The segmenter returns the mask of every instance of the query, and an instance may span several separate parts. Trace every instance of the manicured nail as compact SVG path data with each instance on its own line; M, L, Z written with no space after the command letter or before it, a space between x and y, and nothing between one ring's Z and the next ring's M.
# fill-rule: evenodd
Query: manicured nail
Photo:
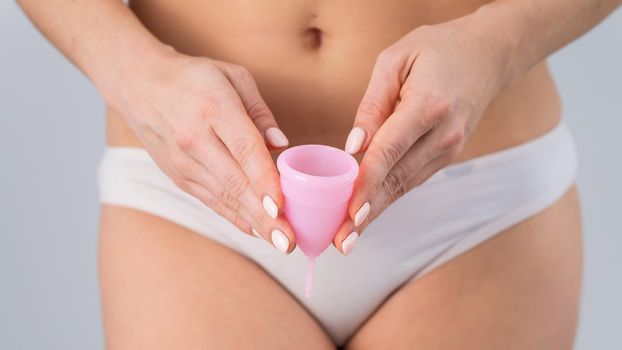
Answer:
M276 204L272 198L268 195L263 196L263 206L265 210L269 217L273 218L271 219L276 219L278 215L278 208Z
M360 151L364 143L366 135L365 130L359 127L354 127L350 132L347 138L345 149L345 151L351 154L354 154Z
M366 218L368 215L370 211L370 206L369 202L365 202L359 209L355 214L354 222L355 226L359 226Z
M272 146L277 147L282 147L286 146L290 143L285 135L279 128L275 127L271 127L266 130L265 135L268 141Z
M352 250L356 244L358 237L358 233L354 231L353 231L343 240L342 245L343 255L348 255Z
M251 228L252 234L258 238L262 238L258 232L259 231L257 231L253 228Z
M272 232L271 237L273 244L277 249L283 253L287 253L287 252L289 245L289 241L285 234L280 230L275 228Z

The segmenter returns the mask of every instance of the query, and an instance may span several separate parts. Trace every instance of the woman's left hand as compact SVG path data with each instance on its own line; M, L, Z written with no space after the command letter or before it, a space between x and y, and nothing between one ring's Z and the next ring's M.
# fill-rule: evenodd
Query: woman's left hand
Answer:
M447 165L461 152L466 141L484 110L505 83L505 50L489 35L484 35L467 16L456 20L435 25L418 27L381 53L377 58L367 90L358 109L353 128L346 141L346 151L353 154L366 150L348 209L349 214L332 242L342 253L349 254L361 231L391 204L407 192Z

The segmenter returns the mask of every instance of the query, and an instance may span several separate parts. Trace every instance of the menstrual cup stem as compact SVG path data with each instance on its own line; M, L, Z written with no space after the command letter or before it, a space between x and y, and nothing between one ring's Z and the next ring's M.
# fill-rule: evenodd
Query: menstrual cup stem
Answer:
M313 284L313 280L315 265L315 257L309 257L308 259L306 277L305 293L305 297L308 299L310 298L312 294Z

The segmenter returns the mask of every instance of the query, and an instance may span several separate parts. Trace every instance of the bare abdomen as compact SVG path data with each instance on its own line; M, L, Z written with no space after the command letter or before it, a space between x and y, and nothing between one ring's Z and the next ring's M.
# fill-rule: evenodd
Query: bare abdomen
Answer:
M281 0L259 1L209 1L141 0L132 2L132 8L148 29L164 42L189 55L204 56L244 65L253 73L263 96L292 144L321 143L342 147L367 84L375 59L379 52L419 25L437 23L471 13L484 1L410 1L396 0L382 1L360 0L334 1L299 1ZM499 94L487 109L458 161L527 141L553 127L559 118L559 100L546 66L543 62ZM140 145L114 111L110 111L109 142L113 144Z

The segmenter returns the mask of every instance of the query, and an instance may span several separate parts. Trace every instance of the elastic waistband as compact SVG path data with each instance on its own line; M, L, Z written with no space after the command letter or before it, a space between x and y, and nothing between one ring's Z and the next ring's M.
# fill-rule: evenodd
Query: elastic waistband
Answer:
M556 157L562 154L569 155L576 161L576 151L573 136L565 122L562 121L552 129L542 135L522 144L453 164L441 169L427 180L421 186L432 184L441 181L458 177L472 173L482 169L487 169L523 159L535 157ZM143 148L119 146L110 146L105 148L103 162L108 160L137 161L154 163L148 152Z

